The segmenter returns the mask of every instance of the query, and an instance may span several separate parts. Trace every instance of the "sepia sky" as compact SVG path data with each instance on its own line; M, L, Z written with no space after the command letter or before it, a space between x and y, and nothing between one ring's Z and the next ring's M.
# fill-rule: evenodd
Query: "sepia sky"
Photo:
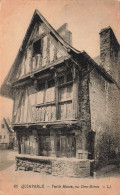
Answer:
M111 26L120 44L120 0L1 0L0 3L0 87L11 66L14 61L27 29L35 9L38 9L42 14L55 29L59 28L63 23L68 23L68 29L72 32L73 42L73 46L79 50L84 50L93 58L99 55L99 33L101 29L106 27ZM12 110L12 101L2 97L0 97L0 117L5 116L11 116Z

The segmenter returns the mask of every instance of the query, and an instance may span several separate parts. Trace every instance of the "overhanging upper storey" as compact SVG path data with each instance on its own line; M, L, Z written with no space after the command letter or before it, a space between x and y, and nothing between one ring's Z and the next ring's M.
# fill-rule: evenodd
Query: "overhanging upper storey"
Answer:
M39 72L64 62L69 59L71 59L79 68L81 65L81 59L83 59L87 62L89 63L96 68L99 72L101 74L106 77L113 82L112 78L107 74L105 70L96 64L85 52L81 52L77 50L71 46L72 42L71 38L72 38L71 32L67 29L67 24L65 24L56 31L47 21L42 15L39 11L35 10L33 16L22 43L15 60L10 70L1 87L0 92L1 95L12 99L14 98L14 91L13 84L30 77L34 77L34 73L35 74ZM84 67L84 62L83 65Z
M16 125L27 124L46 123L55 123L62 120L63 121L68 121L75 120L76 118L76 110L77 96L72 94L76 94L76 84L75 80L77 72L73 63L69 61L69 66L67 66L67 62L62 63L48 71L48 69L45 69L45 71L40 72L37 76L30 79L26 80L16 83L14 83L14 96L13 119L13 124Z
M42 15L36 10L33 15L32 19L25 36L16 58L1 88L1 95L5 96L9 98L13 98L13 96L12 83L24 77L26 77L32 73L38 71L44 67L44 68L50 65L51 64L55 63L55 61L59 62L64 61L65 58L69 58L69 53L70 49L74 50L79 53L78 51L71 46L71 33L67 28L67 24L65 24L56 31L55 31Z

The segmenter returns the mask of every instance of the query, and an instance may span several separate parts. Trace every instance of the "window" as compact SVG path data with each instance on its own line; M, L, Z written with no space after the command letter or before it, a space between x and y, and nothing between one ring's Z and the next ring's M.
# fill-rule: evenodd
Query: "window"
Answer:
M41 82L40 82L38 87L40 91L41 90L44 90L45 88L45 81Z
M62 120L66 119L70 119L72 116L72 85L70 85L63 87L59 88L59 119L64 119Z
M50 88L46 89L45 100L45 102L50 102L54 101L55 95L55 87Z
M42 91L37 92L37 104L38 104L44 103L44 90L40 90Z
M66 94L65 93L66 89L65 91L66 88L60 88L59 91L59 101L65 100L66 98Z
M59 92L58 90L59 99L58 102L59 100L58 113L58 118L63 120L67 119L71 119L72 117L72 100L73 96L72 87L73 76L71 71L68 70L68 73L66 75L62 75L62 76L58 78L58 85L59 89L58 87Z
M52 80L49 80L48 83L48 88L53 87L55 86L55 82L53 78Z
M1 128L4 128L4 124L1 124Z
M2 139L2 135L0 135L0 139Z
M69 73L65 76L60 76L58 79L58 85L60 85L68 82L73 81L73 77L72 72L67 72Z
M33 121L54 121L56 117L56 108L54 104L55 98L55 83L54 79L50 79L52 80L49 80L45 82L39 82L39 90L36 95L36 98L37 102L36 100L37 105L36 107L32 107ZM52 102L52 106L51 104Z
M71 98L72 98L72 86L70 85L71 86L67 86L66 89L66 99Z
M64 76L62 76L58 78L58 84L63 84L64 82Z
M59 89L59 101L65 101L71 99L72 99L72 85L68 85L70 86L63 87Z
M39 40L33 43L33 56L37 55L35 54L40 54L41 52L41 40Z
M4 134L4 140L6 136Z
M67 82L69 82L73 80L73 76L71 71L70 73L67 74Z
M63 120L67 118L68 119L70 119L72 116L72 102L64 102L66 103L61 103L59 106L59 119L63 119Z
M47 103L52 102L55 100L55 83L54 79L50 79L52 80L48 80L47 85L45 85L45 82L43 82L39 83L39 91L37 93L37 104L41 104L45 103L43 104Z
M36 96L35 99L37 105L32 107L32 113L33 121L52 121L56 120L56 105L58 106L58 110L57 119L61 120L71 119L72 117L72 106L73 90L72 77L72 73L70 72L67 73L69 74L63 75L58 77L58 89L57 93L59 93L55 96L55 82L54 78L52 78L41 81L38 82L38 90L36 94L34 95ZM59 99L58 100L58 102L55 106L55 97Z

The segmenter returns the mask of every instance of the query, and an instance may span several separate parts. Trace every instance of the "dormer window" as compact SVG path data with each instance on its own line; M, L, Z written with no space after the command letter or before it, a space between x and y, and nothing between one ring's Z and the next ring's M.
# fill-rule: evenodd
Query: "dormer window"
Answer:
M38 55L36 54L41 54L41 40L39 40L33 43L33 56Z

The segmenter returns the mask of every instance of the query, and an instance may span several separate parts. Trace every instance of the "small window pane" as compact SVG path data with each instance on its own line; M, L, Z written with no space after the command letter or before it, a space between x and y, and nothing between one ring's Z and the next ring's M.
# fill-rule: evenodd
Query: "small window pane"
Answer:
M68 110L66 112L67 118L71 118L72 116L72 103L67 103L67 105L65 106L67 106L66 110Z
M66 117L66 104L63 104L59 105L59 119L65 119Z
M39 89L40 90L46 89L45 88L45 82L39 82L39 87L38 85Z
M44 102L44 90L37 92L37 104L40 104Z
M63 84L64 82L64 76L62 76L58 78L58 84Z
M59 100L61 101L66 99L66 92L65 88L60 88L59 91Z
M59 101L68 100L68 99L72 99L72 84L71 86L63 87L59 89Z
M67 102L63 104L60 104L59 107L59 119L63 120L67 119L71 119L72 117L72 102L68 102L70 103Z
M50 102L54 101L55 95L55 87L51 87L53 88L48 88L46 91L46 95L45 102Z
M72 86L68 86L67 89L66 98L71 98L72 96Z
M67 82L69 82L73 80L73 76L71 72L68 74L67 75Z
M55 82L53 78L52 80L49 80L48 83L48 88L54 87L55 86Z

